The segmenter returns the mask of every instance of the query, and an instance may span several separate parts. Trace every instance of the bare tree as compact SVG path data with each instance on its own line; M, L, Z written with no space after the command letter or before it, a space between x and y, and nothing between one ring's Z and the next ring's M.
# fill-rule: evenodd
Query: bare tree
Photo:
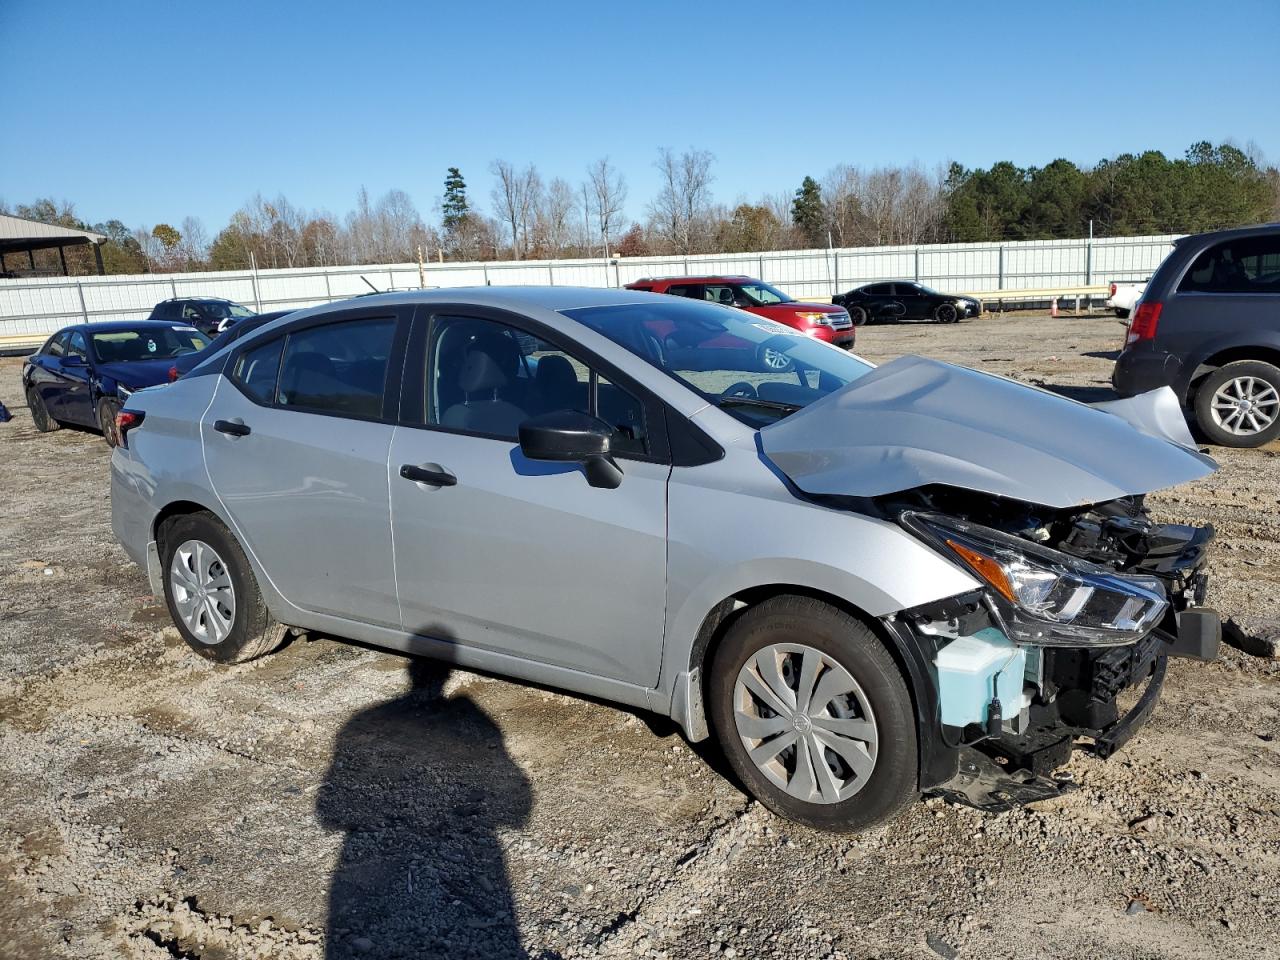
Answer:
M543 193L535 215L534 246L539 252L539 256L554 257L561 256L571 243L574 226L576 199L573 189L563 178L554 178Z
M590 164L587 168L589 189L584 191L588 199L589 209L594 216L603 245L605 257L609 257L611 250L611 238L614 234L627 197L626 180L620 172L612 166L607 156Z
M542 191L541 179L532 163L522 170L518 170L505 160L495 160L491 166L491 172L498 180L490 194L500 221L508 225L512 239L512 254L515 259L524 259L528 251L529 228L532 212L536 207Z
M710 152L690 149L677 157L669 148L660 148L657 164L661 179L661 185L658 195L650 204L650 213L657 233L678 253L693 253L699 242L709 231L710 184L714 178L710 168L714 158Z
M193 270L205 265L208 256L209 240L202 221L198 217L188 216L181 223L180 231L182 238L180 242L181 254L185 270Z

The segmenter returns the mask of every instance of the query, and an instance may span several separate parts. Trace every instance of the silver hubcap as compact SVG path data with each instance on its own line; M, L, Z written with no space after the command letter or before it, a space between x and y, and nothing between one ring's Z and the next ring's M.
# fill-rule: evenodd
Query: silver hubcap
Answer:
M215 644L222 642L231 630L235 615L235 593L228 569L219 555L210 545L198 540L188 540L180 545L174 554L170 570L170 584L175 605L184 624L192 635L202 643Z
M1214 392L1211 402L1211 413L1216 424L1227 432L1237 435L1253 435L1268 429L1280 414L1280 396L1275 388L1265 380L1250 376L1241 376L1226 382Z
M767 347L763 353L763 358L766 366L774 370L785 369L791 362L788 356L785 354Z
M878 747L877 725L867 697L849 672L827 654L806 645L784 643L767 646L751 657L739 672L734 692L734 716L738 734L753 763L774 784L796 799L813 803L836 803L853 796L865 785L875 765Z

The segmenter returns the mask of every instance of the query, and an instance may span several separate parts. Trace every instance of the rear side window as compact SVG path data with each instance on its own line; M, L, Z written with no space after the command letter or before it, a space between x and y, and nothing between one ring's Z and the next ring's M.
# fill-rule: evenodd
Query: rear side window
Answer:
M1280 294L1280 235L1243 238L1215 245L1199 255L1179 285L1179 292L1238 293Z
M887 283L868 286L863 288L863 292L869 295L878 296L888 296L892 295L892 285Z
M284 342L284 338L278 338L267 343L244 352L239 356L231 377L251 398L260 403L270 405L273 401Z
M68 344L67 351L67 355L75 355L87 360L88 349L86 340L82 332L74 331L71 336Z
M66 342L69 335L65 332L57 335L49 342L45 350L45 355L56 357L60 357L65 354Z
M674 285L667 288L666 293L671 295L696 299L701 299L703 295L702 285Z
M371 418L381 417L388 366L397 326L395 318L372 318L339 322L301 330L288 335L281 363L277 394L277 405L315 412Z

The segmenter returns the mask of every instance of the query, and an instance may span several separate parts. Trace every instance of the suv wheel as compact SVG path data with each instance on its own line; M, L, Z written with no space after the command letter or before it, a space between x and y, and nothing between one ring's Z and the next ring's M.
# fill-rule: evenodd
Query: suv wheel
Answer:
M26 392L27 404L31 414L35 428L38 432L45 433L54 431L63 426L60 422L51 417L41 395L34 387L29 387Z
M1256 447L1268 442L1280 434L1280 369L1263 361L1240 361L1227 364L1212 373L1201 382L1195 394L1194 407L1197 423L1211 442L1228 447Z
M165 600L175 624L186 642L203 657L223 663L241 663L271 652L282 643L287 628L272 621L246 556L228 529L210 513L198 513L176 517L164 530L163 570Z
M819 600L795 596L770 599L744 612L715 653L708 691L714 729L734 772L755 797L777 814L814 828L838 832L857 832L892 818L913 800L918 793L916 731L911 699L900 671L879 638L861 621Z
M865 325L868 320L868 316L867 312L863 307L854 305L847 308L851 321L855 327Z
M934 317L937 322L944 323L953 323L959 321L959 312L956 306L950 303L942 303L935 308Z

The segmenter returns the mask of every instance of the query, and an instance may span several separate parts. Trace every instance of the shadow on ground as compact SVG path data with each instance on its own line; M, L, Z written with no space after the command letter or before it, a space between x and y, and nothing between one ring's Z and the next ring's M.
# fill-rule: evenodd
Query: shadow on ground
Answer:
M499 728L463 693L443 700L442 689L451 667L431 660L411 660L408 665L413 687L406 695L358 713L339 732L331 764L317 798L317 815L324 826L347 834L330 890L326 957L416 958L438 956L465 958L524 958L498 830L525 824L531 808L531 785L506 751Z

